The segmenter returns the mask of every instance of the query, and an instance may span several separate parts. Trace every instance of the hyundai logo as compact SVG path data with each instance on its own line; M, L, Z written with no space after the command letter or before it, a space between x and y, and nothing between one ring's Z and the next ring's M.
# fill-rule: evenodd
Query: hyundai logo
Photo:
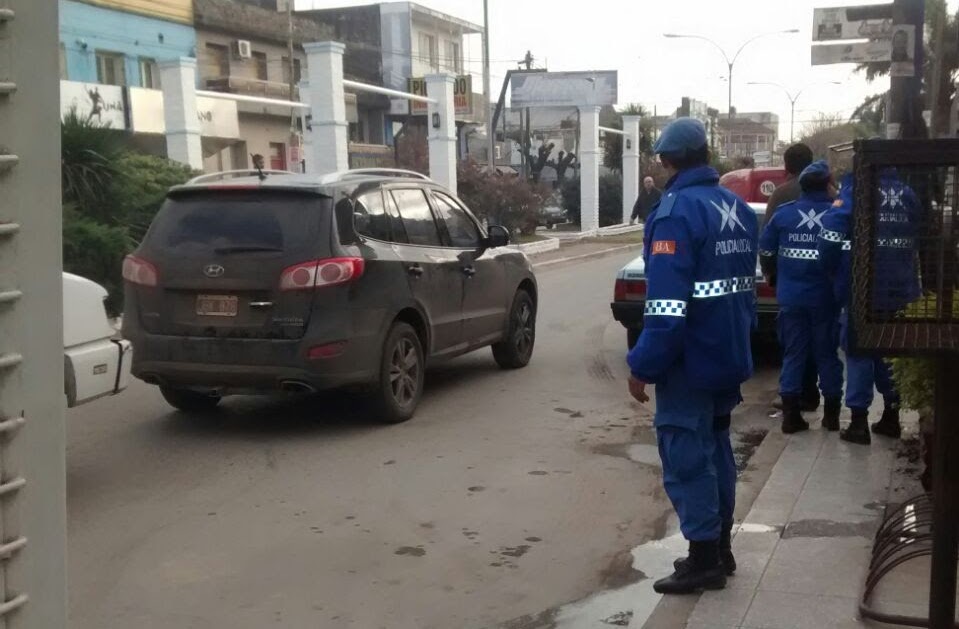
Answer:
M222 277L225 273L225 268L218 264L210 264L204 267L203 271L205 276L212 278L217 278Z

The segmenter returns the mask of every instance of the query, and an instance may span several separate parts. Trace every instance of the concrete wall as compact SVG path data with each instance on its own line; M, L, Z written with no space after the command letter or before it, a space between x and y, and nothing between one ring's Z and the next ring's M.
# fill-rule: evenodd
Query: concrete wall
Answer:
M208 43L226 46L230 52L229 59L230 76L249 79L257 79L257 68L255 59L239 59L232 55L232 45L237 39L250 40L252 51L265 53L267 58L267 81L279 83L287 83L283 59L288 56L288 47L270 41L254 39L242 34L229 34L198 29L196 35L198 69L201 85L205 85L207 79L222 78L215 58L211 56L207 47ZM305 79L306 56L297 46L294 50L294 58L300 60L301 68Z
M415 13L412 22L411 38L412 58L412 72L414 77L420 77L437 72L450 73L456 75L462 72L465 46L462 35L442 30L431 24L416 19ZM430 65L428 49L421 48L421 35L428 35L433 37L437 43L437 52L438 68ZM450 42L458 43L460 51L460 67L456 67L453 60L448 53L447 47Z
M93 83L97 82L96 50L102 50L124 54L125 83L131 86L141 86L140 58L148 58L157 61L194 56L196 47L196 36L193 27L131 13L104 8L71 0L59 0L60 16L60 41L66 64L66 79Z
M229 147L218 153L204 158L204 171L252 168L251 154L260 154L264 156L266 165L270 166L270 143L281 143L288 151L290 139L290 121L288 117L240 112L239 117L239 126L241 142ZM287 162L287 169L292 166Z

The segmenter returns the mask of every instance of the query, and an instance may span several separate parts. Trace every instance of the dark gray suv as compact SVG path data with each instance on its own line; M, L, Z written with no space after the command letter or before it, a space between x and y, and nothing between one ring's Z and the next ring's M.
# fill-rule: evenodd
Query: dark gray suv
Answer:
M179 410L211 410L224 395L237 393L308 392L357 385L368 386L380 419L395 423L411 418L422 393L426 364L491 345L495 361L507 370L525 366L531 358L535 339L537 285L530 263L522 253L503 248L510 241L506 229L491 225L489 232L453 194L423 176L400 171L360 170L322 177L281 173L222 173L204 176L172 189L138 249L124 260L123 274L126 282L123 333L134 345L133 375L160 388L167 401Z

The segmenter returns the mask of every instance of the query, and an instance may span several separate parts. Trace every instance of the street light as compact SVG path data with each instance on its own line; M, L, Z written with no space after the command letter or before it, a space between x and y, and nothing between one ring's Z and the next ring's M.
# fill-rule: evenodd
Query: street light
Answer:
M785 93L791 104L790 139L790 143L794 143L794 130L795 104L804 91L810 87L818 85L841 85L842 83L838 81L821 81L805 85L794 94L790 92L788 88L778 83L772 82L748 82L747 85L764 85L778 87Z
M732 120L732 103L733 69L734 65L740 55L749 44L763 37L781 34L791 34L798 33L800 29L789 29L785 30L764 33L757 35L744 42L738 49L731 59L724 49L717 43L708 37L696 35L669 33L662 35L667 38L680 39L697 39L705 41L711 44L720 51L727 65L729 74L728 75L729 82L728 89L728 119Z

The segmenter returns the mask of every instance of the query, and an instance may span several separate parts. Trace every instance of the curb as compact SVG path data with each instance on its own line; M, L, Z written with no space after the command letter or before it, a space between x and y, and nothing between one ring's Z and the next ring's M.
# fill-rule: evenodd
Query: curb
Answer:
M561 245L560 239L554 238L545 238L542 240L523 244L509 245L509 248L519 251L527 255L534 255L548 252L558 250Z
M634 245L623 245L589 253L536 263L534 260L533 268L543 268L565 263L592 258L596 258L631 249L641 249L641 245L638 244Z

